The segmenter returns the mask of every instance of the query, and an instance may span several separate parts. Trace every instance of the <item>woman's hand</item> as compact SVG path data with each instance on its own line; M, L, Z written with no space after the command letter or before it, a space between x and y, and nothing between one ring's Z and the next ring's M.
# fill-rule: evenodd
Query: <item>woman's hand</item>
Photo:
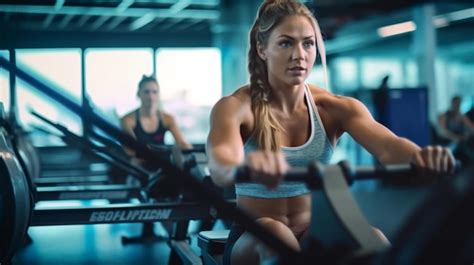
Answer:
M280 183L283 179L284 174L289 170L289 166L282 152L280 151L275 152L271 151L256 151L248 154L245 161L250 170L250 175L251 179L266 186L270 189L276 189Z
M455 168L455 161L454 157L449 149L444 147L438 146L426 146L418 151L414 154L411 161L420 169L441 174L453 173Z

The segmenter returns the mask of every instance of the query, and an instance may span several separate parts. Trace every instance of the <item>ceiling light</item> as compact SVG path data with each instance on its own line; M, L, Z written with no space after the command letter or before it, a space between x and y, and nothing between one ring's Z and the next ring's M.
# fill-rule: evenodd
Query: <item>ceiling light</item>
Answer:
M444 16L438 16L433 19L433 25L437 28L445 27L449 25L449 23L448 19Z
M406 21L408 22L404 22L391 25L378 28L377 32L380 37L387 37L404 33L414 31L416 30L416 24L412 21Z

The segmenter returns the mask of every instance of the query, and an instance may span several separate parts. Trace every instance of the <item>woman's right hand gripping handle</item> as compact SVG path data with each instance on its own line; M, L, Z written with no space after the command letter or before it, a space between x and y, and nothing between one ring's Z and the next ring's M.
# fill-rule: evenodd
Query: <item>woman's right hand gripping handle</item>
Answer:
M245 160L245 164L248 166L251 180L255 182L260 183L264 185L270 189L276 189L283 179L285 174L288 170L289 166L282 152L280 151L256 151L248 154Z

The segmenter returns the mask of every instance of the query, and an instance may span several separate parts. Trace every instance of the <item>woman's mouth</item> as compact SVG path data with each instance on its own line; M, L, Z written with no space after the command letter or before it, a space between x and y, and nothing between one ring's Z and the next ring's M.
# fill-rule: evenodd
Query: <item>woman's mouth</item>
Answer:
M289 74L296 75L296 76L303 75L305 73L306 69L302 67L296 66L298 67L292 67L287 70L291 73Z

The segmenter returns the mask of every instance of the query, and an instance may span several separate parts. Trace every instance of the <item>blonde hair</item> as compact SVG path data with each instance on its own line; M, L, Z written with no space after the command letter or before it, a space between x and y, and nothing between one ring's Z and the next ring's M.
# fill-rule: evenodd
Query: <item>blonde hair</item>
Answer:
M303 4L294 0L270 0L263 3L260 7L256 18L250 33L250 49L248 55L248 68L250 76L250 90L252 109L255 119L255 127L251 136L259 149L270 150L274 151L280 149L280 142L275 132L281 131L282 129L278 121L272 114L270 110L269 100L271 96L271 88L268 79L268 75L267 68L265 63L258 54L258 45L266 46L270 35L274 28L282 22L287 16L297 15L307 17L312 24L315 31L316 43L318 51L321 57L325 82L327 87L327 71L325 51L322 35L317 21L309 9Z

